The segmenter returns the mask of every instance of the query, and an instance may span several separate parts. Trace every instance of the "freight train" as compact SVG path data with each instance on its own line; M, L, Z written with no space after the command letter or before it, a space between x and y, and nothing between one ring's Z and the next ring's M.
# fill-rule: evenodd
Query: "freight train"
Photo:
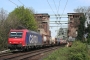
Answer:
M8 42L8 48L11 50L16 50L14 49L23 50L27 50L33 48L42 47L55 45L59 45L60 43L60 39L54 38L49 38L49 40L48 40L46 35L38 33L37 32L26 29L17 29L19 30L15 29L11 29L9 33Z

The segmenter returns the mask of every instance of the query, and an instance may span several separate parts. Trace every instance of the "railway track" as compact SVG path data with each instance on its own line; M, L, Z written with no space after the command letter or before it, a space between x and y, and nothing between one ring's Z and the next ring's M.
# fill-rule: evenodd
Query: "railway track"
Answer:
M0 54L0 57L7 56L7 55L11 55L14 54L9 52L7 53Z
M40 57L40 55L43 55L44 53L49 52L56 49L58 49L60 46L57 46L57 47L49 47L49 48L39 49L40 50L28 51L28 52L19 52L19 53L7 53L7 54L4 54L0 56L0 60L33 60L33 58L35 58L34 60L36 59L36 60L38 60L37 56ZM35 58L36 57L36 58Z

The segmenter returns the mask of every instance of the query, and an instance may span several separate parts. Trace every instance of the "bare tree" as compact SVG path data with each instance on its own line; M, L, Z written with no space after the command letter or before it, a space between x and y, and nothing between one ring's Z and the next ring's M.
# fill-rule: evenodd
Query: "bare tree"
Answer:
M0 10L0 20L6 20L7 16L7 11L2 8Z
M4 49L4 46L5 48L7 41L6 43L7 37L6 30L8 29L5 27L9 25L5 25L7 24L5 22L8 15L7 16L7 11L2 8L0 10L0 49Z
M85 6L81 7L79 7L73 10L76 12L79 13L86 13L90 12L90 6L87 7Z
M84 7L79 7L73 10L78 13L84 13L85 16L87 21L84 23L89 24L90 24L90 6L82 6Z

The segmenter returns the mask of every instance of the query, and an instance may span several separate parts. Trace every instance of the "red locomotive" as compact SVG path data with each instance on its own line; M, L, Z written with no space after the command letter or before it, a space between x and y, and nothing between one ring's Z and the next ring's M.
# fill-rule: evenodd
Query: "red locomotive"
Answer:
M33 31L30 31L26 29L22 29L20 30L10 30L8 41L8 48L12 50L15 49L26 49L38 46L42 46L43 44L42 37L43 36L38 33Z

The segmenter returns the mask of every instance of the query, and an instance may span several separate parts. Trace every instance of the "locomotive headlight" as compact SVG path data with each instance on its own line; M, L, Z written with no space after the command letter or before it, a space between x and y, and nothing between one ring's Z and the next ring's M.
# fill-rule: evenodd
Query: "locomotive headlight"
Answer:
M11 43L13 42L8 42Z
M24 44L23 46L25 46Z

